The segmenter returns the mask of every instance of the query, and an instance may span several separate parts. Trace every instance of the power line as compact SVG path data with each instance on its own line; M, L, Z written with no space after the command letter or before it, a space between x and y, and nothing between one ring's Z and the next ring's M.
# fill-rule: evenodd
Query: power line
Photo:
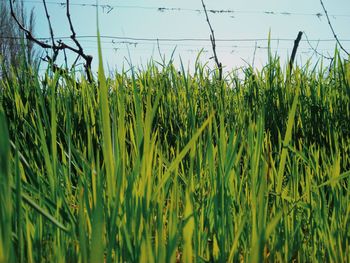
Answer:
M104 4L82 3L70 3L71 6L90 7L99 7L103 9L106 13L110 13L112 10L119 9L134 9L151 10L161 12L168 12L172 11L183 12L190 12L201 13L204 11L200 9L191 8L173 7L160 6L162 7L152 6L130 5L116 5ZM320 18L324 16L324 14L320 12L312 13L293 12L285 11L278 11L268 10L260 11L246 10L224 9L208 9L207 12L214 14L226 14L230 15L239 14L253 14L274 15L297 16L311 16L315 17ZM62 7L66 7L66 2L46 1L46 4L57 5ZM336 17L345 17L350 18L350 14L332 14L329 16ZM26 0L25 3L42 4L42 1L36 0ZM6 0L0 0L3 1L8 1Z

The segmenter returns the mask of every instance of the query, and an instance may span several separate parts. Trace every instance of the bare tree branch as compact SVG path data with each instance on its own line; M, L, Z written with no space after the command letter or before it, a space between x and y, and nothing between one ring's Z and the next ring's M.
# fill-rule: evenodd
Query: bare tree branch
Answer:
M331 23L329 17L328 13L322 0L320 0L320 2L324 11L330 28L336 41L341 49L349 56L350 56L350 54L343 46L339 40Z
M216 45L214 31L211 25L208 15L207 11L206 6L203 0L201 0L204 11L206 16L206 20L209 26L211 33L210 38L212 46L213 53L215 62L218 68L219 72L219 80L222 80L222 66L221 62L219 62L216 51Z
M72 32L71 38L77 46L79 50L80 50L82 54L83 52L83 51L82 47L79 42L80 41L77 41L76 37L76 33L73 26L70 13L70 1L68 0L66 0L66 15L68 19L69 24L71 32Z
M70 11L70 0L66 0L66 15L69 23L70 29L72 33L71 38L74 42L78 48L79 52L75 52L79 54L78 55L76 60L73 65L75 65L80 56L86 61L85 66L84 64L85 69L88 79L91 83L92 80L91 69L92 56L88 55L85 54L82 47L79 42L76 38L76 32L75 32L71 18Z
M33 36L30 30L26 29L24 25L19 21L14 11L13 6L12 0L9 0L10 3L11 15L19 27L25 34L27 39L37 44L41 47L45 49L51 49L53 52L53 57L47 56L45 60L52 65L53 70L60 72L62 72L57 65L54 64L57 58L59 51L69 50L77 54L77 58L82 57L85 61L84 67L89 82L93 82L93 78L91 72L91 65L93 57L90 55L86 55L82 47L76 38L76 34L71 20L69 6L69 0L66 1L67 8L67 12L66 12L72 34L71 38L77 46L78 48L73 47L64 43L64 42L60 40L56 42L54 36L53 29L51 24L50 17L46 4L46 1L44 0L43 1L46 17L48 21L51 39L52 44L48 44L44 42L39 40ZM74 65L77 64L75 60Z
M43 0L44 8L46 17L48 22L49 28L52 44L53 47L55 47L55 43L53 31L50 18L50 15L49 15L47 7L46 2L47 1Z

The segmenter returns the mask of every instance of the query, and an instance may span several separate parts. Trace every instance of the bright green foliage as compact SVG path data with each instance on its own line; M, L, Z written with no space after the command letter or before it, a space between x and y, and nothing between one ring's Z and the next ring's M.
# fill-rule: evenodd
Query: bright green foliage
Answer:
M117 73L113 79L105 78L101 61L98 82L90 85L83 77L77 81L74 75L63 77L47 74L43 81L29 69L0 82L0 262L206 262L210 261L287 262L293 261L350 262L350 110L350 65L337 58L330 69L302 67L294 69L290 77L280 65L278 58L270 57L269 63L259 73L247 66L242 79L234 71L221 82L207 69L197 63L193 74L177 71L171 63L157 66L151 62L144 70Z

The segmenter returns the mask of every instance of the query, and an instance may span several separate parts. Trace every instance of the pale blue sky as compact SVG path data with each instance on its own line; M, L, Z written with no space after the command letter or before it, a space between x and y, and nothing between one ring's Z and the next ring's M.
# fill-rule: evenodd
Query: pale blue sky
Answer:
M209 14L210 19L217 39L246 39L267 38L270 29L272 39L294 39L299 31L305 31L310 39L333 39L332 34L328 26L325 16L317 17L317 13L323 13L319 0L248 0L236 1L222 0L218 1L206 0L207 8L219 10L229 9L237 12L229 14ZM165 1L149 0L130 1L114 0L99 1L99 5L109 5L114 7L108 14L106 9L99 8L99 23L101 35L142 38L209 38L210 32L203 13L188 10L174 11L157 11L158 7L172 7L186 9L202 9L201 0L169 0ZM156 60L160 59L156 41L134 41L137 45L131 45L120 43L112 43L112 39L102 39L104 64L110 68L120 70L128 54L128 48L133 65L145 65L152 57ZM256 51L255 64L258 68L267 61L267 41L244 41L217 42L217 50L219 58L227 69L244 65L245 61L252 63L255 45L259 47ZM193 63L200 49L205 48L202 57L203 62L212 56L210 42L159 42L161 51L168 58L175 47L175 61L178 66L180 55L186 66L193 67ZM96 35L96 7L87 5L97 3L93 1L72 0L71 15L78 35ZM340 39L350 40L350 0L323 0L331 17L331 21ZM70 36L68 23L65 14L65 8L57 3L66 2L63 0L47 0L48 6L56 36ZM29 8L34 6L36 14L36 37L49 37L48 29L43 7L40 0L23 0ZM293 40L287 41L274 41L270 42L273 51L278 53L284 61L291 52L293 45ZM96 70L97 60L97 49L96 38L80 39L86 52L94 56L94 62L93 66ZM298 51L298 62L303 63L314 54L306 42L302 42ZM318 50L322 53L333 52L335 45L334 41L318 43ZM350 41L344 41L343 45L350 51ZM292 14L279 14L287 11ZM267 14L263 12L273 12L276 14ZM316 46L318 42L311 42ZM78 4L88 4L83 6Z

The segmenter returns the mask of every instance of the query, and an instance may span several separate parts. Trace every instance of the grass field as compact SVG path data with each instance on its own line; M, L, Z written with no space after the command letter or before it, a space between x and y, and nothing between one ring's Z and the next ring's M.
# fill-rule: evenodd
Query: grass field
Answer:
M97 83L91 85L82 77L47 74L43 80L37 72L26 66L8 73L8 77L1 79L0 92L0 262L234 262L311 262L350 262L350 64L341 59L336 52L334 64L329 68L321 65L297 67L290 74L277 57L270 56L268 64L259 72L249 67L244 69L243 79L233 72L220 82L216 74L198 63L191 75L184 69L175 69L171 62L160 65L151 62L145 69L118 73L112 78L105 78L101 65Z

